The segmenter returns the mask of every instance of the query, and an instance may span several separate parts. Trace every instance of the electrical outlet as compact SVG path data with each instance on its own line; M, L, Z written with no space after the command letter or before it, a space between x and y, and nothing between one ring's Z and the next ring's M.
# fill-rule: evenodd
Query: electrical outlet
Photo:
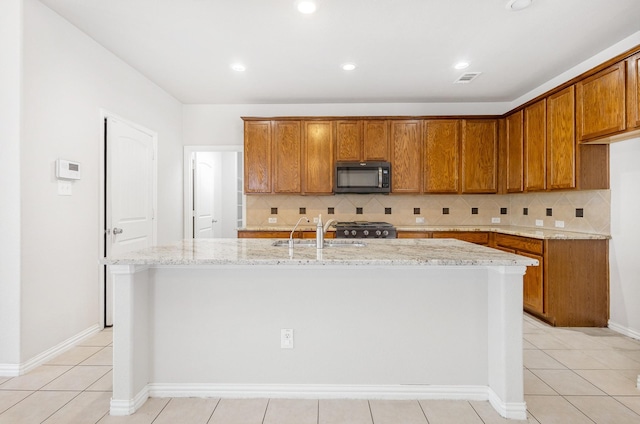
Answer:
M293 329L281 329L281 348L284 349L293 349L294 345L293 344Z
M558 228L564 228L565 226L565 225L564 221L558 220L556 220L555 223L555 227Z
M275 217L269 217L268 219L268 223L273 224L277 223L277 218Z
M540 226L540 227L544 225L543 222L543 220L537 219L535 220L535 224L536 226Z
M416 221L414 221L418 224L424 224L425 222L425 218L423 217L416 217Z
M316 224L318 223L318 217L314 217L313 219L313 223Z
M496 224L501 222L501 218L499 217L492 217L491 219L491 223L492 223Z
M72 194L72 183L69 181L60 181L59 179L58 184L58 195L69 196L73 195Z

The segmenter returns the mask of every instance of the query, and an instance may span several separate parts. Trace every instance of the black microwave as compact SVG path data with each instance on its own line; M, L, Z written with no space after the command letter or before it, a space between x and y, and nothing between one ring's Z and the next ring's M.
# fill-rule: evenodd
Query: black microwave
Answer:
M391 185L391 167L389 162L337 162L335 168L334 189L334 193L359 193L363 194L376 193L389 193Z

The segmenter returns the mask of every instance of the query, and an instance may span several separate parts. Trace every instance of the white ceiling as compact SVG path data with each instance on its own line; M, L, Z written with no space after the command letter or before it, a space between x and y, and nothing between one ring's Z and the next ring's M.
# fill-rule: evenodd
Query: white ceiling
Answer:
M185 104L266 103L502 102L513 100L608 47L640 30L640 0L534 0L532 6L518 13L505 9L507 0L317 0L319 10L313 15L302 15L297 11L294 0L39 0ZM471 84L452 84L463 72L483 72ZM244 63L248 69L241 74L231 70L230 65L237 61ZM462 72L452 66L460 60L470 61L471 66ZM342 71L340 64L353 61L359 67L351 72Z

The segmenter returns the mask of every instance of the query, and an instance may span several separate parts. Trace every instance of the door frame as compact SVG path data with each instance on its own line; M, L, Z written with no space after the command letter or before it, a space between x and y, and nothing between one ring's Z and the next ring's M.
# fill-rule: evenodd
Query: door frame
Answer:
M193 234L193 214L192 210L193 200L193 164L191 160L193 153L202 152L235 152L242 153L244 149L243 145L192 145L183 147L183 180L184 184L183 189L183 239L191 239ZM243 201L243 226L246 218L246 202Z
M157 145L158 133L127 119L106 109L99 108L100 142L101 147L99 161L99 226L98 231L100 259L106 258L107 252L107 243L108 241L106 231L108 220L108 213L110 205L110 199L107 198L107 159L106 155L107 151L106 126L105 119L116 119L152 137L153 141L153 148L154 156L152 178L152 203L154 214L152 229L152 243L154 246L157 242L157 218L158 212L157 205L158 153ZM106 326L106 265L99 264L99 276L99 317L98 321L104 329Z

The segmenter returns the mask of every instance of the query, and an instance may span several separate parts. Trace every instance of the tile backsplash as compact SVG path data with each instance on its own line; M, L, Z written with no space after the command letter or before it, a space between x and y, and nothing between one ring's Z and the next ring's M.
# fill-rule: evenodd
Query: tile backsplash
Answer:
M610 234L610 190L591 190L593 191L553 192L500 195L348 195L318 196L283 195L246 195L246 227L272 227L277 226L292 227L303 214L311 219L321 214L325 222L332 218L338 221L387 221L397 226L500 225L512 225L550 229L559 228L557 224L564 225L563 230L591 233ZM277 224L269 223L269 218L277 218ZM492 222L496 218L501 219L499 224Z

